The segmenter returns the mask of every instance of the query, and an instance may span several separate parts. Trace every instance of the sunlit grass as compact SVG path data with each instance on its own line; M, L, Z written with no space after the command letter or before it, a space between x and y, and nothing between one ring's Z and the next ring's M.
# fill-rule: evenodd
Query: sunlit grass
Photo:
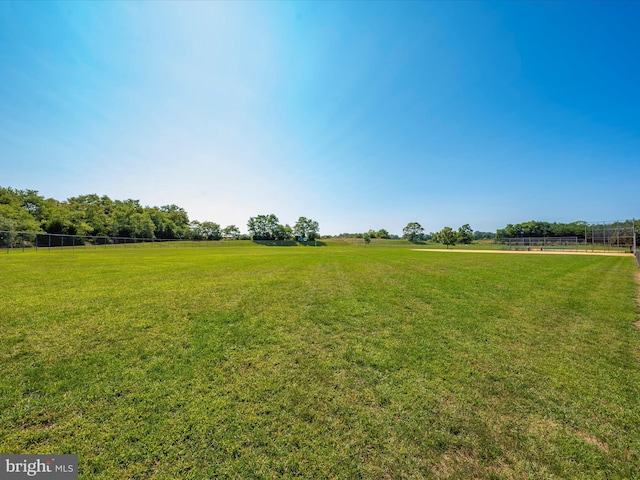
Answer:
M0 256L0 370L0 453L76 453L82 478L402 478L637 478L640 447L640 336L633 324L637 319L633 259L608 257L481 255L413 252L409 249L328 248L163 248L20 253Z

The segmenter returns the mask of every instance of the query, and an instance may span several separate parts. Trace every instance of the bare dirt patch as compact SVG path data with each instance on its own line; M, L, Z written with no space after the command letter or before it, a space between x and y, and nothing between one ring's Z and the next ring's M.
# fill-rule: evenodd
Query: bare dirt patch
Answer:
M593 435L582 432L577 432L577 436L585 442L598 448L602 451L607 453L609 452L609 448L607 444L599 440Z

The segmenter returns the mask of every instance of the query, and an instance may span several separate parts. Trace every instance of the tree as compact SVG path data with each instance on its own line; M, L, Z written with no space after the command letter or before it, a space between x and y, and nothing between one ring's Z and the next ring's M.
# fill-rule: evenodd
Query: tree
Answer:
M111 225L110 234L114 236L123 237L133 237L137 236L134 231L140 229L138 225L134 228L132 226L132 217L136 214L142 214L144 211L138 200L128 199L123 201L117 200L114 203L114 209L110 221ZM136 218L135 222L140 223L142 219ZM147 211L147 215L151 220L151 217ZM155 222L154 226L153 230L155 230Z
M234 225L229 225L222 230L223 237L229 239L239 239L241 234L241 233L238 227Z
M85 234L88 229L88 225L84 224L80 225L82 222L82 217L81 212L73 212L69 205L51 198L44 201L41 209L42 215L42 219L41 223L42 227L47 233L56 234L66 234L70 235L81 234Z
M300 241L309 241L314 240L318 237L319 233L319 227L318 222L308 218L301 216L296 223L293 228L293 235Z
M277 227L275 234L275 239L278 240L284 241L285 240L291 240L293 237L293 229L287 224L284 225L278 224Z
M365 246L369 244L370 244L371 240L371 236L370 238L369 234L364 234L363 237L363 239Z
M458 242L464 244L471 244L474 238L473 235L473 231L469 224L465 224L459 228L457 234Z
M445 226L440 232L436 233L435 237L436 241L445 245L446 245L448 249L450 245L455 245L457 240L457 235L455 231L451 227Z
M190 224L190 228L188 237L193 240L202 240L204 237L202 230L202 224L198 221L197 220L193 220Z
M389 233L386 229L381 229L376 232L376 236L379 238L384 239L388 239L391 237Z
M22 231L37 232L41 231L39 218L44 200L36 191L30 190L20 190L0 187L0 230L7 231Z
M418 222L410 222L403 230L403 237L411 242L416 242L421 240L424 229Z
M190 222L186 210L176 205L172 204L170 205L161 206L159 210L165 214L174 226L175 230L173 232L174 238L181 238L186 235L187 231L188 231Z
M165 239L178 239L190 235L190 222L187 214L185 210L175 205L166 205L161 207L146 208L155 226L155 237Z
M113 202L109 197L105 196L100 197L95 194L89 194L69 198L66 202L73 213L72 222L85 224L75 230L84 232L88 234L99 236L108 235L109 233L110 217L113 212Z
M131 237L138 238L153 238L154 234L155 226L148 212L142 211L144 212L139 212L133 213L129 219L129 233Z
M474 231L473 235L475 240L494 239L497 235L493 232Z
M278 218L273 213L268 215L260 215L250 218L247 224L248 230L253 240L275 240L281 232Z
M20 208L13 208L9 205L4 204L0 204L0 231L20 231L37 232L41 231L40 225L38 223L27 211Z
M222 237L222 233L220 225L214 222L206 221L201 224L202 233L205 239L210 240L220 240Z

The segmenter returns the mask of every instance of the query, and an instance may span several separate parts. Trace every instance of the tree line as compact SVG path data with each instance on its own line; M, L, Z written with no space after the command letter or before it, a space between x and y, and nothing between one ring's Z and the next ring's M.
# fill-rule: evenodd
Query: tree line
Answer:
M289 224L281 225L276 215L272 214L267 215L259 215L255 217L250 217L247 225L250 236L254 240L287 240L296 239L300 241L312 241L319 237L319 226L318 222L301 216L292 228Z
M104 236L134 238L216 240L224 239L287 240L294 238L305 241L316 239L320 235L318 222L301 216L293 227L282 225L274 214L251 217L248 222L249 235L243 234L235 224L224 227L213 221L191 221L184 209L174 204L157 207L142 206L138 200L113 200L107 196L92 194L76 196L63 201L44 197L34 190L21 190L8 187L0 187L0 231L45 233L87 236Z
M410 222L403 230L403 238L412 242L417 243L428 241L432 241L437 243L441 243L447 246L454 245L458 243L463 244L470 244L475 240L490 239L495 238L495 234L488 232L474 231L468 223L461 226L456 230L448 226L437 232L425 233L423 227L417 222Z
M113 200L107 196L99 196L95 194L81 195L62 201L41 196L34 190L22 190L0 187L0 230L75 235L107 236L137 238L178 239L188 237L193 225L184 209L176 205L167 205L159 207L142 206L138 200ZM216 225L212 222L204 222L197 225L199 231L215 230Z
M43 197L36 190L21 190L8 187L0 187L0 231L19 231L54 234L105 236L135 238L216 240L224 239L283 240L295 239L305 241L314 240L320 237L318 222L301 216L294 225L281 224L277 216L273 214L258 215L249 219L247 225L248 234L243 234L236 225L222 226L212 221L191 221L184 209L174 204L157 207L142 206L138 200L113 200L107 196L92 194L76 196L63 201ZM437 232L427 233L419 222L411 222L403 229L402 238L417 243L432 241L449 245L470 243L475 240L502 238L583 236L590 227L587 222L555 223L534 220L509 225L494 232L474 231L467 223L456 230L448 226ZM383 228L360 233L342 233L337 237L371 239L396 239L401 238ZM614 223L606 227L616 227Z
M580 221L569 223L553 223L533 220L516 224L509 224L505 227L496 231L498 238L547 237L563 237L578 236L583 237L585 233L586 222Z

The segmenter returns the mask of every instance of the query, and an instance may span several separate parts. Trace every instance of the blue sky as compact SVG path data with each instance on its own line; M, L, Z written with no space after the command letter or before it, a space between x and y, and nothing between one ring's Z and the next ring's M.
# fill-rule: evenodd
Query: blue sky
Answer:
M523 221L617 220L640 216L640 2L417 2L0 2L0 186L38 190L42 195L62 200L79 194L96 193L116 199L137 198L145 205L176 204L186 209L191 219L237 225L244 231L250 215L275 213L283 223L293 224L300 215L318 220L323 235L383 228L399 235L407 222L419 221L428 232L469 223L476 230L489 231Z

